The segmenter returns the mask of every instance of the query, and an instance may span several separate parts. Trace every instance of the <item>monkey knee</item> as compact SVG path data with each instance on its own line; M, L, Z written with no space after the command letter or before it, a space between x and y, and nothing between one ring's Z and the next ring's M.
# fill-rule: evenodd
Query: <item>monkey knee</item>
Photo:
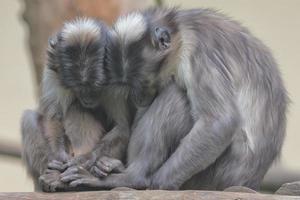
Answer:
M22 115L21 122L21 130L23 137L34 132L36 132L40 130L39 127L41 126L40 121L42 116L38 113L36 111L30 110L25 110Z
M24 149L33 149L34 151L33 147L40 146L44 145L45 142L43 137L42 136L41 122L40 121L41 115L34 111L30 110L25 110L23 113L21 121L21 122L22 144Z

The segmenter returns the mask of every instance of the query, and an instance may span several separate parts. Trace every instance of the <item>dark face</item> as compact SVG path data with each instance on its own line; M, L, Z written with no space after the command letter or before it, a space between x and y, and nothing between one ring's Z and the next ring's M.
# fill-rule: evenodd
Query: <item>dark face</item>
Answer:
M90 38L86 38L82 41L78 41L74 40L71 42L64 38L58 35L57 52L59 64L58 70L59 77L63 86L73 92L78 100L84 107L91 108L98 106L102 88L106 83L105 67L106 63L106 55L107 35L102 32L100 38L94 38L89 35L85 35L85 37L92 37Z
M153 27L149 25L146 31L142 34L144 35L137 40L134 40L122 45L123 49L123 52L121 52L123 59L120 59L124 62L118 65L120 72L119 81L128 84L131 89L131 97L137 106L146 106L150 104L153 100L156 95L157 91L157 77L160 72L166 58L169 53L169 48L171 43L170 33L168 29L163 27Z

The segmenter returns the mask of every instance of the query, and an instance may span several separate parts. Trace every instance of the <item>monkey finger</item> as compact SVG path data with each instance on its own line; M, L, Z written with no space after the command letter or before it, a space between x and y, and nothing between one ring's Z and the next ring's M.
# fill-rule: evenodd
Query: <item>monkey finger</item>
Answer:
M75 166L73 165L77 165L77 160L73 159L69 161L64 164L63 166L67 168L70 167Z
M38 178L38 180L40 184L44 183L46 178L44 177L46 176L42 175Z
M59 165L63 165L63 162L62 162L58 160L54 160L56 159L52 160L51 162Z
M72 174L80 172L79 171L78 167L76 166L72 167L71 167L64 171L60 176L62 177Z
M97 163L98 168L103 171L107 173L115 172L118 173L123 172L125 168L123 164L120 160L113 158L105 157L105 156L101 158L100 158L98 162Z
M63 176L61 179L62 182L67 183L78 179L83 178L83 176L79 174L71 174L69 175Z
M57 170L49 169L49 168L45 170L45 174L50 174L57 173L61 173Z
M112 171L112 167L106 163L102 162L103 161L98 161L96 165L97 167L97 168L106 173L110 173Z
M40 176L38 182L39 180L39 184L43 191L46 192L51 192L50 184L45 176Z
M49 191L52 192L56 192L57 189L60 183L59 181L55 181L51 183L50 183L49 187Z
M54 162L50 162L49 164L48 162L48 168L51 169L60 171L64 171L65 169L66 168L62 165L58 163Z
M91 169L91 173L95 176L99 178L103 178L107 176L109 174L105 172L104 172L97 167L98 166L93 166Z
M94 186L99 186L101 183L98 179L94 178L80 178L82 179L75 180L71 182L70 181L70 185L69 183L70 187L85 186L91 186L92 188L92 186L96 187Z

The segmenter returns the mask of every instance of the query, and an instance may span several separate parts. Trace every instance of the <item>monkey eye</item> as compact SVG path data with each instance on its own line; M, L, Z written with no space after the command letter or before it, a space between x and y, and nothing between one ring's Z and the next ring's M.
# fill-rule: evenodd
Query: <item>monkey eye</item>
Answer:
M156 28L155 29L155 40L160 50L164 50L169 48L171 43L171 38L170 33L166 28L158 27Z
M94 87L98 88L103 86L103 82L99 81L95 81L93 85L94 85Z

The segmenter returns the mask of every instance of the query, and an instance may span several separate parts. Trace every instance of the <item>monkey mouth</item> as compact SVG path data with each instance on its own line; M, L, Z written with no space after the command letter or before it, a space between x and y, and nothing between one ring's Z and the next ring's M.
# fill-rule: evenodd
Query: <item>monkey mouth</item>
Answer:
M80 101L81 105L86 108L94 108L98 106L98 102L93 102L95 101L91 102L88 102Z
M91 108L96 108L98 104L82 104L83 107L93 109Z

